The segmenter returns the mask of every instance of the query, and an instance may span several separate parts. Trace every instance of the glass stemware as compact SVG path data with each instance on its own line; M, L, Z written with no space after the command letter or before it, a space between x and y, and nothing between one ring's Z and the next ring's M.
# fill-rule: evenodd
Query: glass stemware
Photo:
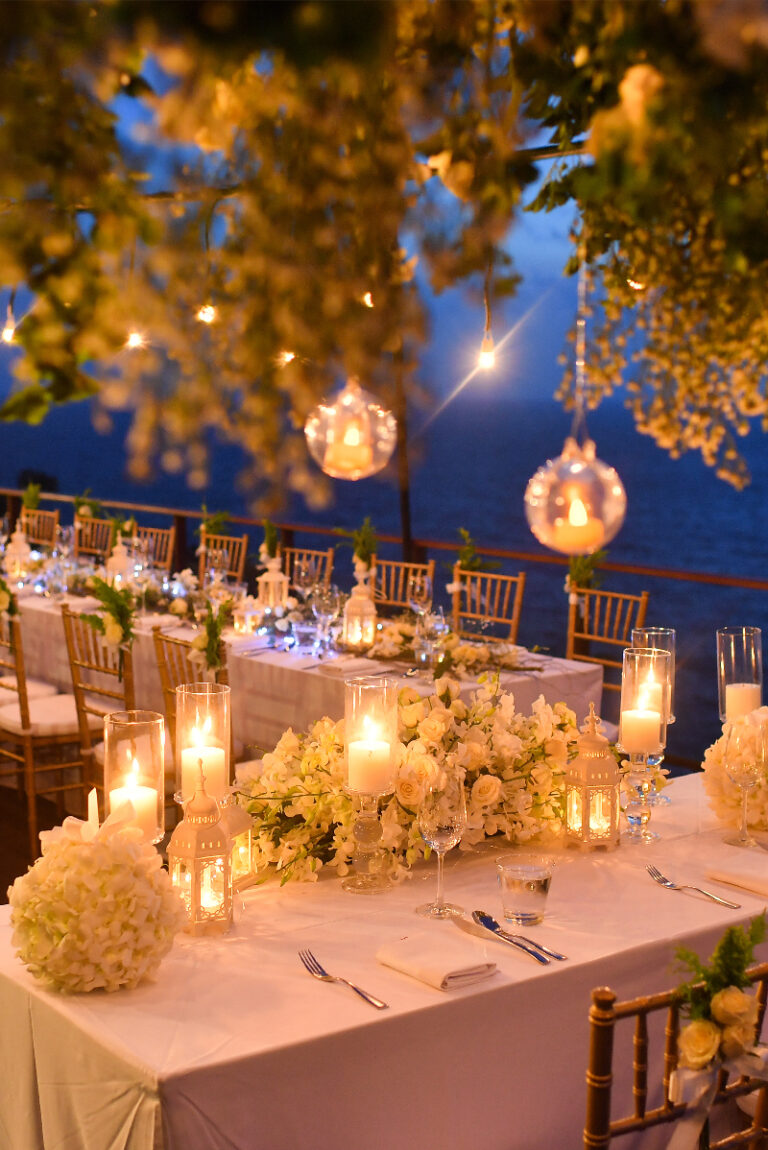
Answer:
M467 815L463 772L458 773L442 770L437 780L430 786L419 807L418 820L419 829L423 839L437 855L437 889L434 901L417 907L416 912L423 916L433 918L445 918L463 914L463 909L457 905L445 902L443 894L443 863L445 853L458 844L466 827Z
M317 583L317 570L315 561L311 559L305 559L303 560L297 560L294 565L292 575L292 582L294 587L299 593L305 601L309 593L313 590Z
M308 602L317 622L317 632L316 651L319 658L330 650L331 640L331 625L339 616L342 604L342 594L335 585L328 586L318 585L313 588L308 597Z
M752 848L760 845L750 833L748 829L748 801L749 791L756 786L766 767L766 723L734 723L727 732L724 760L725 771L730 780L741 789L741 820L738 834L724 839L727 844L742 847Z
M433 593L431 579L426 573L412 572L408 578L406 594L409 605L418 618L418 631L420 635L423 631L425 615L431 610Z

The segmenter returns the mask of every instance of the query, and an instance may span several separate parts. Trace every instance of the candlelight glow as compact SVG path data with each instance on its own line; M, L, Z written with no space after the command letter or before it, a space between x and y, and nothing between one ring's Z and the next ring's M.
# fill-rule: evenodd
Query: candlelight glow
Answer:
M569 523L574 526L585 526L588 520L588 515L584 504L582 500L578 498L574 498L569 506L568 519Z

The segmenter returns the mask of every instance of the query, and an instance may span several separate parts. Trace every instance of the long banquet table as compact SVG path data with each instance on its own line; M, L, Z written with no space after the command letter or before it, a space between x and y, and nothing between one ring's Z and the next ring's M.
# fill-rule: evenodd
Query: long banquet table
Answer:
M285 729L303 730L325 714L335 719L344 716L344 676L388 668L406 684L426 694L432 687L425 680L404 677L405 667L358 659L333 659L318 663L317 658L264 648L256 636L232 636L228 643L228 668L232 694L233 727L238 745L264 750L273 748ZM540 693L550 703L565 701L575 712L579 723L587 715L591 700L599 708L602 686L602 667L538 654L528 659L538 670L504 672L501 677L504 688L514 693L517 709L527 713ZM33 595L20 601L26 673L56 684L62 691L72 690L59 604ZM168 616L151 616L137 621L134 660L137 706L162 712L164 708L151 635L153 622L169 627ZM73 610L94 610L95 601L70 600ZM461 684L464 696L477 687L476 679L467 679ZM189 629L170 629L169 634L190 638L194 633Z
M403 884L374 899L345 894L334 876L310 885L266 885L246 892L231 934L220 940L178 938L154 982L128 992L66 997L42 990L12 953L8 907L0 909L0 1146L12 1150L316 1150L578 1150L582 1143L589 990L607 983L623 996L663 989L680 980L671 968L674 946L684 943L707 956L727 924L745 922L764 907L761 897L708 883L742 907L734 912L695 895L664 890L649 880L644 865L652 860L675 877L702 880L707 866L745 854L725 845L704 798L698 775L674 781L671 804L653 812L660 839L650 847L626 845L604 856L563 852L550 891L546 922L527 932L570 957L544 968L503 943L466 937L450 922L423 923L412 910L434 892L435 866L423 863ZM457 937L498 964L497 973L476 985L444 993L376 962L376 949L416 929ZM496 846L470 854L450 853L446 868L447 894L468 910L481 907L500 914L493 862ZM311 947L331 971L344 974L390 1003L389 1010L374 1011L344 987L325 985L308 976L296 958L299 947ZM626 1150L666 1145L668 1129L621 1140Z

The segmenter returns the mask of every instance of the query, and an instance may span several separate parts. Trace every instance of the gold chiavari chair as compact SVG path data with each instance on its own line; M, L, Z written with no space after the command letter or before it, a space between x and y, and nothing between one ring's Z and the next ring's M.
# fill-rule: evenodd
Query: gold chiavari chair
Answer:
M515 576L463 569L457 563L453 569L452 618L454 631L461 636L478 640L491 641L501 639L513 643L517 641L526 577L526 573L521 571ZM507 633L500 635L493 630L499 627Z
M191 660L192 641L165 634L158 626L152 629L156 661L161 683L169 743L172 751L175 747L176 688L182 684L200 682L204 673L202 668ZM228 685L228 675L226 661L226 646L222 639L219 648L219 656L222 666L215 672L215 682Z
M214 567L224 576L233 578L240 583L243 579L247 555L248 537L246 533L239 537L219 534L212 534L201 528L199 553L199 580L202 585L209 570Z
M679 1011L682 1000L678 989L617 1002L616 995L610 988L594 989L589 1013L590 1037L587 1077L587 1108L583 1142L584 1150L607 1150L614 1138L680 1120L689 1108L670 1099L670 1080L678 1058ZM708 1142L710 1149L741 1146L762 1150L768 1145L768 1083L756 1078L737 1077L728 1082L728 1073L721 1070L714 1105L720 1105L739 1096L756 1093L756 1106L751 1122L742 1130ZM617 1023L634 1019L632 1050L632 1113L612 1117L621 1107L612 1104L615 1059L614 1042ZM765 1010L768 967L767 963L750 968L747 973L750 982L756 984L759 1011L757 1030L759 1036ZM649 1017L666 1010L663 1053L654 1061L650 1060ZM656 1098L656 1091L650 1092L648 1085L649 1068L659 1064L662 1075L659 1104L649 1106L649 1095Z
M78 515L75 518L74 554L76 559L86 556L91 556L103 562L110 555L112 546L112 524L110 520L100 519L88 516Z
M22 508L19 517L19 523L29 544L53 548L56 543L59 524L59 510L48 511L39 509L32 509Z
M372 560L374 571L373 589L376 605L393 609L409 607L408 594L409 579L414 575L425 575L434 584L435 560L430 560L425 563L420 563L391 560L382 560L375 556Z
M152 561L154 567L170 573L173 561L176 530L175 524L168 528L137 526L135 536L139 544L149 548Z
M644 591L637 595L592 589L579 589L570 596L566 658L602 665L604 669L604 689L620 692L623 650L631 644L631 629L644 626L648 603L649 593Z
M136 708L132 653L130 644L119 651L105 644L103 636L78 614L73 612L66 604L61 608L76 708L79 724L84 777L86 788L94 787L103 795L103 742L93 740L96 733L103 733L104 716L114 710L132 710Z
M302 564L311 567L314 577L314 583L328 587L331 583L334 563L334 548L330 546L327 550L292 547L286 547L281 549L283 570L292 584L297 565Z
M18 616L2 615L0 619L0 731L0 760L12 765L0 769L0 777L16 776L26 792L29 843L31 860L39 854L37 796L56 794L61 814L64 809L64 796L69 792L77 792L78 810L82 808L84 795L83 762L80 750L80 728L75 700L73 694L57 694L56 689L26 678L21 627Z

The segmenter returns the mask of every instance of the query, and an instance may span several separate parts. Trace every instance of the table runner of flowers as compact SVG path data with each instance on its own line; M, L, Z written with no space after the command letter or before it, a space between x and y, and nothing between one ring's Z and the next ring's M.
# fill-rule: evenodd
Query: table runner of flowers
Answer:
M531 663L527 648L499 640L472 642L449 630L437 642L437 665L438 675L447 673L461 677L472 676L480 671L495 670L515 670L536 671L541 670L541 664ZM383 621L378 627L375 641L369 653L372 658L404 660L415 663L414 641L417 634L417 625L413 617L403 616Z
M490 838L503 835L516 842L554 838L563 830L563 772L578 733L574 714L564 703L548 704L540 696L528 716L516 711L513 694L501 690L497 676L483 676L468 704L459 698L459 683L447 676L436 681L434 694L425 699L409 687L399 693L399 757L395 792L382 805L383 846L388 853L391 872L401 878L427 850L418 829L417 810L426 788L442 767L465 771L469 818L460 848L466 850ZM256 862L265 877L276 870L284 881L291 879L315 880L325 865L345 875L355 848L353 830L356 814L354 800L344 789L345 775L343 722L324 717L303 734L288 729L252 775L237 774L240 800L255 817Z

